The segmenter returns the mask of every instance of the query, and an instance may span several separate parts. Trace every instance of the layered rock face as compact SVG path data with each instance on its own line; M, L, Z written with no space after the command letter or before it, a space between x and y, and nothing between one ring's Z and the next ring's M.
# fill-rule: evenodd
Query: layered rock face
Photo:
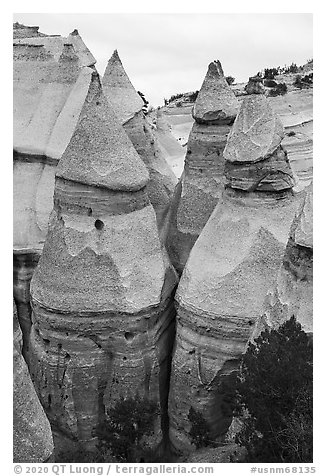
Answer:
M311 184L306 190L304 201L302 206L297 213L292 224L289 238L284 255L282 265L280 269L273 289L267 295L265 302L265 308L262 316L257 323L254 333L254 337L257 337L263 329L277 328L294 315L306 333L312 335L313 331L313 208L312 204L313 188Z
M31 285L32 322L30 357L30 369L41 401L51 422L69 437L78 440L83 447L92 447L96 440L93 432L107 410L122 396L138 394L157 402L162 419L162 428L166 435L168 385L172 345L174 336L174 311L172 295L177 278L159 239L155 215L146 193L146 185L149 179L147 170L103 95L97 74L93 73L91 85L76 129L57 169L53 211L51 215L46 243ZM158 438L162 433L158 424L156 431Z
M22 342L22 333L18 321L15 303L13 325L14 330L13 347L13 401L14 405L13 412L13 463L42 463L51 461L54 449L50 424L38 399L30 377L26 363L21 354Z
M291 223L298 205L298 198L294 196L292 189L294 183L287 157L281 147L282 129L265 96L261 94L250 94L244 100L224 150L227 185L221 199L191 251L176 294L177 308L177 331L172 366L172 375L169 404L170 420L170 438L175 449L189 448L190 423L187 417L191 405L203 414L211 429L212 437L223 436L232 420L223 413L223 393L219 384L231 382L254 326L264 309L264 299L277 274L287 242Z
M150 179L147 187L147 191L150 201L154 208L156 214L159 231L162 242L166 239L168 213L171 199L177 180L175 176L160 150L155 136L142 110L144 103L140 96L136 91L126 73L120 59L116 49L109 61L102 80L103 90L108 100L132 142L137 152L145 164L149 173Z
M184 171L175 192L172 205L171 220L167 244L172 263L180 274L186 264L190 251L214 209L220 198L224 187L224 162L223 153L227 138L237 113L238 105L236 97L225 80L223 71L220 62L214 62L209 65L207 73L194 105L193 114L195 122L190 133L185 161Z
M52 208L55 172L55 168L73 133L90 83L91 71L87 66L94 66L95 60L85 46L77 32L72 33L68 38L38 34L38 27L29 28L17 25L14 29L14 102L14 182L14 295L17 303L20 322L24 333L24 340L28 346L28 338L26 331L27 322L30 318L29 298L29 288L30 280L42 250L46 235L49 216Z

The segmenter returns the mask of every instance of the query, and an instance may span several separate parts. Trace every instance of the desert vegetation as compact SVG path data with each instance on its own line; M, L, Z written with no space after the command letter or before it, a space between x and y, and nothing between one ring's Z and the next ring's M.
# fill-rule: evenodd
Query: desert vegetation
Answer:
M224 392L224 412L235 416L241 421L241 430L236 434L235 442L247 450L246 462L270 462L289 463L312 462L312 429L313 408L312 404L313 390L313 368L312 363L313 351L312 342L293 316L278 329L264 331L248 348L242 359L240 370L236 379L235 388L222 383L219 390ZM191 408L188 417L191 424L191 441L197 448L218 446L220 444L211 440L208 425L200 413Z

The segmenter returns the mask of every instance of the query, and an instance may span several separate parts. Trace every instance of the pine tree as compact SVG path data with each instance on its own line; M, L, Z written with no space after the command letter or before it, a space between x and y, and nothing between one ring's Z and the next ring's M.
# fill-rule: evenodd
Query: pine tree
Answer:
M248 462L312 462L312 401L313 379L312 363L313 351L311 341L293 317L276 330L265 331L249 347L243 358L242 366L238 380L236 392L236 407L238 414L242 415L244 424L243 428L237 438L237 442L248 449Z
M142 438L151 434L158 411L158 406L154 403L136 396L127 398L121 397L114 407L111 408L107 414L106 420L98 427L97 434L99 441L98 449L101 453L110 452L118 461L125 462L136 462L139 458L144 450L142 443Z

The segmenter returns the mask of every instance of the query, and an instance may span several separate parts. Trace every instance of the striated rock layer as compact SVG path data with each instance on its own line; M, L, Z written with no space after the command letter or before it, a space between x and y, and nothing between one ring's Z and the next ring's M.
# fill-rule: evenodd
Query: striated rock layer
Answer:
M27 359L28 335L27 330L30 325L29 292L30 280L42 250L46 235L49 216L52 209L56 166L71 137L77 122L90 82L92 70L87 66L93 67L95 60L76 31L66 38L38 33L38 27L27 27L15 23L13 48L14 60L14 92L13 96L14 114L14 132L13 136L14 156L13 184L14 192L14 225L13 236L14 258L14 293L18 309L18 314L24 337L24 355Z
M189 436L190 424L187 416L191 406L202 413L210 426L212 438L223 437L232 419L223 413L223 392L220 385L226 382L231 383L240 358L257 320L263 312L264 299L277 274L287 242L291 223L298 205L298 199L292 192L293 180L286 156L280 145L282 133L265 97L255 93L244 100L228 140L224 153L227 160L227 185L222 197L195 244L184 269L176 295L177 307L177 331L172 366L172 376L169 401L170 435L173 446L177 449L184 449L190 446ZM262 163L264 163L264 174L260 178Z
M97 74L93 73L91 85L74 134L61 160L57 170L53 211L51 215L46 243L31 285L32 323L30 353L30 370L42 403L52 424L84 447L92 447L96 441L94 431L108 409L122 396L138 394L157 402L162 419L162 430L166 436L168 386L171 350L174 336L174 311L172 295L176 282L176 276L159 239L154 211L146 194L148 172L104 97ZM158 424L156 430L156 437L163 436Z
M149 173L150 178L147 187L147 193L156 213L157 221L161 239L164 243L166 237L168 221L168 214L171 200L174 189L177 183L177 179L172 170L166 161L159 147L155 136L142 110L144 104L142 99L136 91L126 73L116 50L109 61L102 80L103 90L108 100L132 142L137 152L145 164Z
M174 195L172 204L171 219L167 244L171 260L177 271L181 274L193 246L219 200L224 186L224 163L223 152L231 126L236 116L238 106L237 99L226 81L220 62L214 62L209 65L207 73L194 105L193 114L195 121L189 137L184 170Z
M52 461L54 448L50 424L38 399L30 377L26 363L21 355L22 341L22 333L18 321L15 304L14 303L13 336L13 403L13 463L42 463Z
M264 328L277 328L294 315L306 333L312 335L313 331L313 214L312 197L313 189L312 184L307 188L303 204L297 213L292 224L289 238L284 255L282 264L278 274L273 290L269 291L266 298L264 312L261 318L257 323L256 328L253 334L253 338L257 337Z

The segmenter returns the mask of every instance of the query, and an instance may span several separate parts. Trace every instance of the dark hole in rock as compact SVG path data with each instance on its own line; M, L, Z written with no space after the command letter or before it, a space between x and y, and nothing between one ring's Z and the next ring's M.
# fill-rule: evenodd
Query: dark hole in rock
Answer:
M193 349L188 352L190 354L194 354L195 353L195 349Z
M124 361L128 359L127 358L125 355L123 358Z
M204 170L200 168L199 170L201 174L203 171Z
M69 361L71 358L69 354L70 353L66 353L64 359L67 361Z
M48 405L51 406L51 401L52 399L50 393L48 396Z
M56 344L58 345L58 349L61 350L62 348L62 344L60 343Z
M96 105L100 105L100 101L96 101Z
M249 325L253 325L254 323L254 321L253 320L249 320Z
M97 219L95 222L95 228L99 230L102 230L104 228L104 224L101 220Z
M133 340L135 336L134 335L133 333L129 332L125 332L125 334L124 335L126 340L129 341Z
M45 345L49 345L50 344L50 340L48 339L43 339L43 341Z
M92 214L92 208L88 208L88 216L91 216Z

